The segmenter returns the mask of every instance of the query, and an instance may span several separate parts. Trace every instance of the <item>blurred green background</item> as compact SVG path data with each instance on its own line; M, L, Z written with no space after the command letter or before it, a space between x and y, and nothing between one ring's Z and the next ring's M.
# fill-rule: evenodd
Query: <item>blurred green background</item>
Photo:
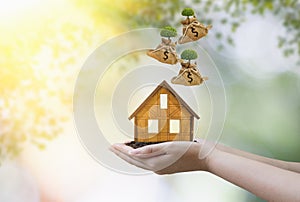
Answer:
M10 197L15 193L14 201L96 201L104 197L111 197L109 201L122 200L113 194L124 191L124 197L135 189L145 189L146 195L148 185L162 187L162 191L152 190L153 198L149 197L146 201L165 201L171 198L174 201L199 201L201 197L206 201L261 201L260 199L245 191L220 179L205 173L182 174L164 177L159 176L127 177L108 171L92 161L78 142L72 119L72 96L77 74L85 60L94 49L107 40L119 34L136 28L159 27L170 25L180 28L181 10L186 7L192 7L195 11L198 19L205 24L212 24L213 28L206 37L199 42L214 60L224 81L227 99L227 115L223 133L220 142L238 148L258 154L274 158L291 161L300 161L300 2L296 0L277 1L261 0L194 1L174 0L66 0L62 1L14 0L8 1L0 0L0 72L0 201L13 201ZM113 180L122 181L120 190L108 191L109 187L114 188ZM140 201L135 198L130 201Z

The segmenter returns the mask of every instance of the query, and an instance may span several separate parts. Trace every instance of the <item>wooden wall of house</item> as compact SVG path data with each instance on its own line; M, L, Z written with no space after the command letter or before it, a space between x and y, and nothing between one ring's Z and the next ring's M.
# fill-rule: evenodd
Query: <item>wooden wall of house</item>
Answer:
M156 142L178 140L187 141L191 141L193 137L193 127L194 117L190 113L177 99L170 91L162 87L154 96L147 100L145 104L141 110L136 114L135 119L135 141L142 142ZM159 120L158 129L159 133L155 134L148 134L148 120L150 119ZM180 133L176 134L170 133L169 129L170 125L169 120L171 119L180 120ZM160 94L168 94L168 109L160 109Z

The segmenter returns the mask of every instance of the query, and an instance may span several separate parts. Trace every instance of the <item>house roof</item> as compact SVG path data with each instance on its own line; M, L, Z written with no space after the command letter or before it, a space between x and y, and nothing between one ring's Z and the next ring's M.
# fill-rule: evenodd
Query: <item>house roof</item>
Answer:
M200 118L189 106L176 92L165 80L163 82L159 84L156 88L145 100L129 117L129 121L130 120L134 117L135 117L138 112L144 107L149 99L154 95L163 87L169 90L177 99L194 117L198 119Z

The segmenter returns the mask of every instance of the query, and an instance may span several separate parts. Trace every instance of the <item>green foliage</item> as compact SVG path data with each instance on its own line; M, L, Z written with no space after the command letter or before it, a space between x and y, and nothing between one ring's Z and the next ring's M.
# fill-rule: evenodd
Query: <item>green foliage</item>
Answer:
M176 37L177 35L177 31L174 27L168 26L165 27L161 30L160 35L163 37L168 37L168 38L172 37Z
M181 14L184 16L188 16L186 17L190 16L193 16L194 14L194 10L191 8L185 8L182 12Z
M0 88L0 163L6 159L10 159L15 157L22 152L24 146L33 145L42 150L46 147L48 141L52 140L62 133L71 116L72 96L73 96L72 85L75 79L83 57L86 53L87 47L90 47L92 35L96 33L95 28L81 23L77 20L61 21L63 13L59 17L51 19L44 16L39 16L42 24L48 24L47 28L43 28L38 25L27 23L23 25L18 24L14 25L17 31L12 32L10 27L1 26L0 50L4 50L0 56L0 79L1 83Z
M216 38L219 39L223 38L222 37L222 33L218 32L216 34Z
M215 45L220 47L224 45L224 43L234 46L234 42L231 40L226 40L231 37L233 31L236 32L239 28L249 17L247 14L257 15L263 17L268 13L279 19L278 23L282 24L286 28L286 33L278 36L286 39L284 41L279 39L278 45L281 49L283 54L288 57L296 54L300 55L300 47L297 42L300 35L300 0L294 0L277 1L267 0L233 0L223 1L220 5L219 1L207 0L193 0L192 3L194 9L198 11L197 15L203 24L210 24L219 23L223 26L229 27L232 32L229 33L223 33L223 38L218 35L219 44ZM172 23L181 26L176 17L182 8L188 6L184 0L172 0L167 5L165 1L155 0L151 1L145 0L132 0L138 8L136 12L132 13L132 11L128 12L127 17L127 21L130 26L134 25L137 27L142 27L149 26L160 27ZM220 18L216 17L212 19L208 18L213 15L214 16L221 16ZM186 15L191 15L191 13L184 13ZM216 15L222 11L222 15ZM291 49L295 50L293 51L285 51Z
M197 52L191 49L188 49L184 50L181 54L181 59L189 60L193 60L197 58L198 57Z
M283 19L282 24L285 27L288 34L283 35L278 37L278 47L281 48L284 56L288 57L298 52L298 55L300 55L300 48L296 46L296 42L300 35L300 12L298 12L300 9L300 2L296 0L279 1L265 0L247 0L243 1L235 0L229 0L224 5L224 10L228 13L228 17L220 20L220 21L224 26L228 22L230 22L232 32L236 32L239 27L246 19L245 13L248 11L252 13L252 15L259 15L263 17L267 12L281 19ZM227 43L234 45L233 40L227 40Z

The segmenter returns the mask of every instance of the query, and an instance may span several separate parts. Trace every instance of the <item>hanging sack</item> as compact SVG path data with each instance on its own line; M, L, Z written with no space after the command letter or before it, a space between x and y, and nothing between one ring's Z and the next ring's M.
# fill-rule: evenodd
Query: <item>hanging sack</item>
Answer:
M147 51L147 55L154 58L159 61L163 63L172 64L176 64L178 61L178 57L176 51L176 44L171 41L170 39L166 39L162 38L162 40L161 44L158 45L156 49L149 49L151 50Z
M205 36L208 34L208 30L212 28L212 25L210 25L206 26L201 23L197 20L194 20L194 21L187 25L183 28L183 36L180 37L178 41L179 44L181 44L189 42L196 41Z
M172 64L176 64L177 62L178 61L176 52L173 52L170 48L166 47L161 47L163 48L155 49L150 49L147 53L147 55L163 63Z
M178 84L186 86L200 85L201 84L206 80L208 80L208 77L202 77L196 67L192 67L188 68L182 68L179 73L176 77L172 78L171 83L176 84Z

